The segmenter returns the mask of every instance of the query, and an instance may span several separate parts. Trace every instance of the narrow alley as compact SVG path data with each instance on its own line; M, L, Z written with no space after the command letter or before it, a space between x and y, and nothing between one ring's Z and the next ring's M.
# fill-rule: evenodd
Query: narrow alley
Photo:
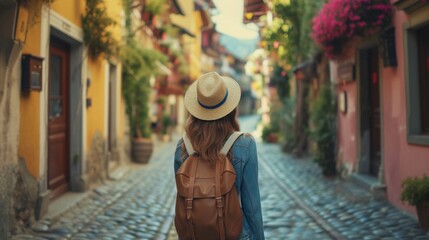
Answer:
M429 0L91 0L0 0L0 240L126 240L130 239L171 240L178 239L174 223L176 192L173 158L176 146L185 127L201 157L215 159L211 151L238 125L233 117L238 116L242 131L251 133L256 140L257 155L253 139L242 150L232 153L243 164L233 164L239 180L236 184L245 216L243 236L251 228L247 239L262 238L262 224L266 239L429 240ZM207 228L187 226L196 239L219 236L209 232L217 226L219 235L229 235L217 221L222 218L219 189L206 179L220 174L217 166L210 176L203 171L189 170L190 184L184 181L183 188L188 189L186 217ZM217 219L208 217L206 205L193 205L194 189L213 190L217 201ZM217 183L222 179L224 188L231 189L233 178L215 177ZM240 209L229 207L237 212L226 219L239 224ZM256 190L256 168L258 168L260 197ZM231 223L234 234L239 234L240 225ZM213 127L230 119L231 126ZM260 216L259 198L262 206L263 223ZM194 170L200 168L188 160ZM194 210L200 215L191 218Z
M258 142L259 166L259 180L266 238L270 239L428 239L428 235L420 229L416 220L398 210L386 202L374 201L355 203L349 201L343 196L335 191L336 180L323 178L318 167L310 159L295 159L280 152L278 145ZM149 164L135 169L123 179L111 182L88 193L87 197L54 219L42 219L33 226L34 233L14 236L13 240L71 239L79 240L90 239L101 239L105 240L118 239L176 239L173 222L175 191L172 161L177 137L169 143L159 144ZM259 119L256 115L240 118L242 131L253 132Z

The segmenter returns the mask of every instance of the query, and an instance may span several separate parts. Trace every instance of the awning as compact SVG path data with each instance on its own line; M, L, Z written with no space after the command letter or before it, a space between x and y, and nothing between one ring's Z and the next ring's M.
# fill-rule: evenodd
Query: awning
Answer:
M172 4L172 8L173 12L174 13L184 16L185 16L185 15L180 5L177 0L171 0Z
M185 28L180 26L173 23L172 26L173 26L177 28L178 28L181 34L186 34L193 38L197 37L194 35L196 34L194 34L190 32L186 29Z

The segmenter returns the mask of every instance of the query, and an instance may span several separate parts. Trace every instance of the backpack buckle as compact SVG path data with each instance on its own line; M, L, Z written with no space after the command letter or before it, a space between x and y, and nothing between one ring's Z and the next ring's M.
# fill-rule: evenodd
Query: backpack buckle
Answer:
M217 206L218 208L222 208L223 206L222 197L218 197L216 198Z
M187 220L189 220L191 216L192 207L192 203L193 199L191 198L187 198L186 201L186 216Z
M186 209L191 210L192 208L192 203L193 199L192 198L188 198L187 200L186 198Z

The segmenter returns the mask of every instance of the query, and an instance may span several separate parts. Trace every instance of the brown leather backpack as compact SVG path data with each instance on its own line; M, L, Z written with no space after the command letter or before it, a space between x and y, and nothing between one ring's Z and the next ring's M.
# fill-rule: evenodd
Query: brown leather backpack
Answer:
M197 155L193 149L188 137L184 136L183 138L186 150L189 156L185 162L181 165L176 174L176 182L177 190L175 224L176 230L180 239L185 240L215 240L238 239L242 230L242 213L239 198L234 183L236 178L236 174L232 165L226 156L235 141L242 133L240 132L234 132L227 141L221 151L221 158L217 159L216 164L211 164Z

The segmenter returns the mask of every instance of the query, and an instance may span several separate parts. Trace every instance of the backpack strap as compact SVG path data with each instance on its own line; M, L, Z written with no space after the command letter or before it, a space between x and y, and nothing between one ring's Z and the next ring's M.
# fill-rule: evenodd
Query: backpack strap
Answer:
M228 139L221 150L221 153L225 155L227 155L228 152L233 145L234 143L238 138L240 136L244 133L242 132L234 132Z
M228 152L238 138L243 134L245 133L241 132L237 132L239 131L235 132L234 132L228 139L221 150L221 154L227 155L228 153ZM240 208L242 208L241 194L238 194Z
M218 217L217 219L220 232L220 240L225 240L225 220L223 214L224 207L222 199L221 188L221 169L220 171L221 166L220 162L216 160L215 165L215 195Z
M185 146L187 152L189 156L190 156L195 153L195 150L193 149L192 142L191 144L189 137L185 134L187 133L184 133L182 139L183 137L183 139Z

